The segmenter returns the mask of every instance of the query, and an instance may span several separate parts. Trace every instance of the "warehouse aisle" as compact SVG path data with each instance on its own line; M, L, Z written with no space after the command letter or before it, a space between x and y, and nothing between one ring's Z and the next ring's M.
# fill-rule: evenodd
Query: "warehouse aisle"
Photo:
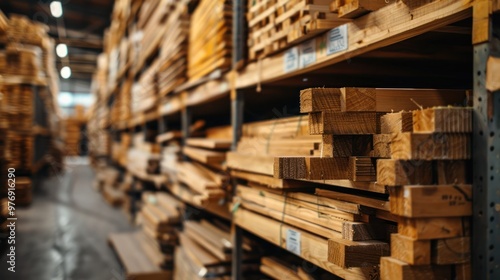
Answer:
M39 186L35 190L34 202L30 208L18 210L17 247L16 252L17 258L15 278L9 273L6 278L2 277L6 271L4 260L1 265L0 279L34 279L38 280L51 279L124 279L122 271L114 255L108 246L106 238L110 232L124 231L132 229L121 210L110 207L95 190L92 186L94 175L90 167L84 163L72 160L64 174L47 179Z

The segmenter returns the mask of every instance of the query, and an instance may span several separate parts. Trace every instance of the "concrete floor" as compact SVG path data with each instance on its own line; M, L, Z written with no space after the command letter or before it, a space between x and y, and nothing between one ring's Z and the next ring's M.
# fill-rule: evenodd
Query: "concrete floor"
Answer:
M0 279L45 280L68 279L120 280L125 278L122 270L113 252L107 244L107 237L109 233L133 230L121 209L114 209L105 202L100 194L92 188L94 174L90 167L79 162L73 161L63 174L43 180L35 189L33 204L27 209L17 209L16 250L16 273L7 272L6 253L2 253L0 257Z

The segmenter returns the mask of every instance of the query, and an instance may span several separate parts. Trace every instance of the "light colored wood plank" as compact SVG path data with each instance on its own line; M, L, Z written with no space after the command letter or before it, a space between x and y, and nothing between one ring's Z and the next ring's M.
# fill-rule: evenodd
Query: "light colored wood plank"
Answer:
M406 263L391 257L382 257L380 264L380 280L390 280L399 279L410 280L433 279L451 279L451 266L434 266L428 265L416 266L412 266Z
M227 152L227 159L226 163L228 167L233 169L261 174L272 176L274 175L274 156L264 156L244 154L236 152Z
M209 150L202 149L185 146L184 148L183 146L183 153L189 157L193 159L202 163L209 164L209 165L216 164L214 165L221 164L226 158L226 154L223 152L217 152Z
M381 134L389 134L401 132L413 132L413 116L412 112L401 111L396 113L389 113L381 117Z
M226 150L230 148L233 142L229 139L224 139L202 138L188 138L186 141L186 145L196 147L208 149L222 150Z
M427 109L413 111L413 131L420 133L472 133L472 108L454 107L435 107Z
M397 234L391 234L391 257L407 263L413 265L430 265L431 261L431 240L417 240L403 235Z
M327 110L340 111L341 109L341 94L340 89L332 88L311 88L309 89L301 90L300 95L300 112L305 113L318 112Z
M341 267L357 267L374 265L378 265L381 257L390 255L390 249L389 244L379 241L359 241L359 242L340 239L328 239L328 260L333 263Z
M398 233L415 239L422 240L468 236L470 233L470 221L468 217L458 217L436 218L406 218L400 217L398 221Z
M322 112L309 114L309 126L310 134L314 135L321 134L345 135L360 134L374 134L379 133L380 127L379 114L374 112L344 112L324 111Z
M327 190L319 189L317 187L316 192L317 196L322 196L338 200L350 202L355 203L369 207L382 210L386 210L386 211L390 210L390 206L389 201L382 200L361 196L354 195L350 194Z
M441 133L433 134L401 133L393 134L391 141L391 155L393 159L400 159L407 160L411 159L420 160L457 160L468 159L471 157L470 136L466 134L461 134Z
M390 134L374 134L373 137L373 151L371 155L371 156L381 158L391 158L391 143L392 135Z
M432 243L432 262L439 265L467 263L471 261L471 242L470 237L458 237L454 238L433 240Z
M416 185L419 184L432 184L433 182L432 162L428 161L410 161L387 159L379 159L377 162L377 182L382 185L391 186Z

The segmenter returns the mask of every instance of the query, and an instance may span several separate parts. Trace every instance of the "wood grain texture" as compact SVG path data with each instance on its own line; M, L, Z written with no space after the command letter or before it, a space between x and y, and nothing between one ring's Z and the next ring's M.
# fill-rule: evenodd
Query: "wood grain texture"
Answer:
M464 160L441 160L434 163L434 169L436 170L436 174L435 183L440 185L453 184L466 184L471 183L469 168L469 162Z
M372 88L351 88L341 88L342 97L341 101L341 108L342 112L372 111L376 111L376 89Z
M421 133L434 133L438 132L445 133L472 133L472 108L454 107L436 107L427 109L413 111L413 131Z
M388 235L393 231L386 223L374 222L367 223L363 222L351 222L347 221L343 223L342 234L342 238L347 240L358 241L379 240L383 240L387 239Z
M324 111L322 112L309 114L309 130L311 135L322 134L344 135L361 134L372 134L379 133L380 129L380 121L379 114L374 112L346 112Z
M377 177L376 170L376 162L374 158L368 157L349 157L349 179L353 181L366 181L364 182L376 181Z
M228 167L233 169L256 173L261 174L272 176L274 175L274 156L263 156L244 154L236 152L227 152L227 159L226 163Z
M413 185L390 188L391 206L391 213L401 216L408 217L447 217L468 216L472 214L472 185Z
M399 234L391 234L391 257L407 263L413 265L429 265L431 262L431 240L418 240Z
M458 217L436 218L408 218L400 217L398 221L398 233L415 239L422 240L468 236L470 233L471 225L469 217Z
M379 159L377 162L377 183L388 186L397 186L423 184L433 184L433 179L432 162L428 161L410 161L387 159Z
M407 132L394 134L391 140L391 155L393 159L398 159L435 160L454 160L469 159L471 155L470 140L470 136L466 134L451 133L421 134Z
M348 179L348 166L349 158L332 158L310 157L275 157L274 162L274 177L282 179L298 179L321 180Z
M341 267L359 267L373 265L378 265L381 257L390 255L390 249L389 244L379 241L359 241L359 242L340 239L328 239L328 260L333 263Z
M470 237L455 237L457 238L441 239L432 241L432 262L439 265L454 264L466 263L471 261L471 242Z
M301 90L300 95L300 112L305 113L318 112L328 110L337 111L341 111L341 94L340 89L332 88L312 88L308 89Z
M390 134L374 134L373 137L373 150L372 155L373 157L384 158L391 158L391 143L392 135Z
M399 279L410 280L433 279L451 279L451 272L452 270L450 266L433 266L429 265L413 266L401 261L391 257L383 257L380 261L380 280L390 280Z
M362 196L344 193L328 190L316 189L316 193L318 196L322 196L338 200L354 203L373 208L387 211L390 210L390 205L388 201Z
M389 113L381 117L381 134L390 134L400 132L413 132L413 116L412 112L401 111L396 113Z

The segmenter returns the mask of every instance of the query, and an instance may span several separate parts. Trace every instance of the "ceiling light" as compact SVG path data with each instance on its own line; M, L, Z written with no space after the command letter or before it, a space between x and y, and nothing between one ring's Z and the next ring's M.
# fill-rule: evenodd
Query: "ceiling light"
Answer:
M72 71L71 73L71 68L67 66L65 66L61 69L60 73L62 78L67 79L71 77Z
M63 12L62 5L60 1L54 1L50 3L50 10L53 17L58 18L62 16Z
M66 44L58 44L56 47L56 54L61 58L63 58L67 56L68 54L68 49Z

